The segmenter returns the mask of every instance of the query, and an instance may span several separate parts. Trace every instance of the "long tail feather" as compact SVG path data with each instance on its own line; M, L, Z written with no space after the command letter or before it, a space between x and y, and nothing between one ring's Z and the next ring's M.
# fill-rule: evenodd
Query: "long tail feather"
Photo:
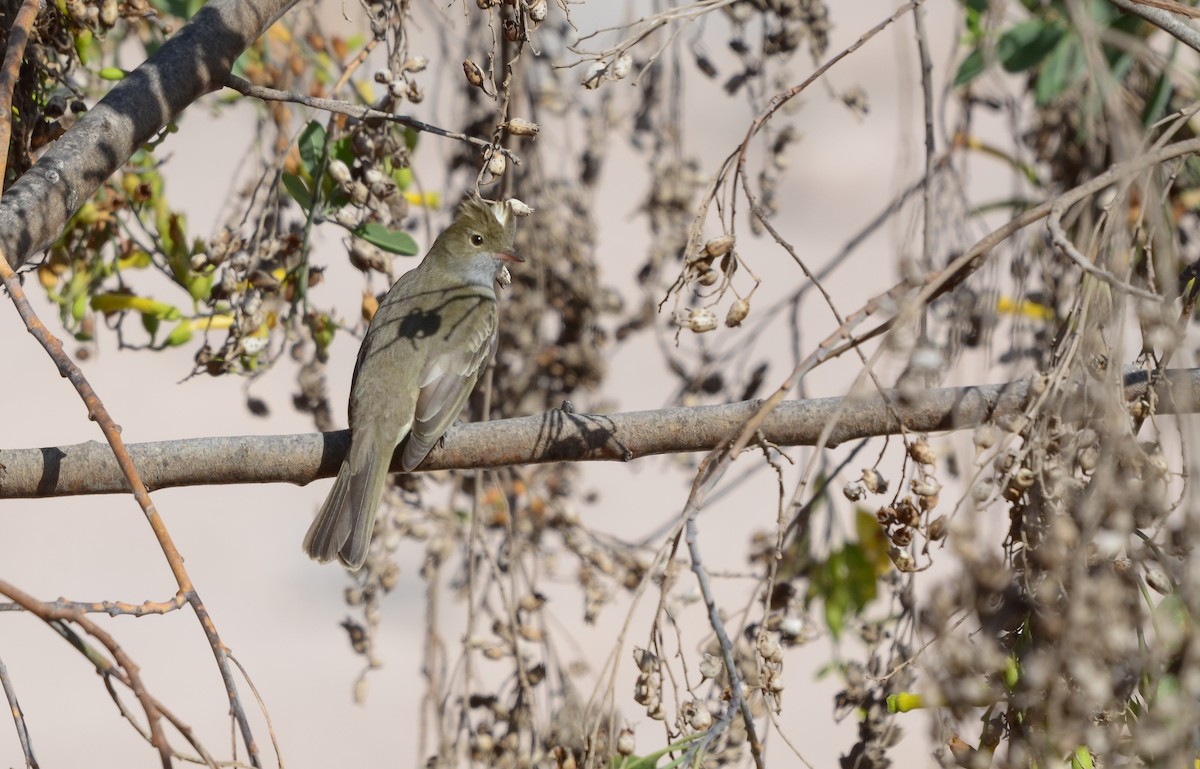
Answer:
M304 550L312 559L326 563L336 557L349 569L356 570L365 562L374 521L388 473L391 452L381 452L364 440L359 440L360 445L351 447L351 456L343 463L333 486L304 540Z

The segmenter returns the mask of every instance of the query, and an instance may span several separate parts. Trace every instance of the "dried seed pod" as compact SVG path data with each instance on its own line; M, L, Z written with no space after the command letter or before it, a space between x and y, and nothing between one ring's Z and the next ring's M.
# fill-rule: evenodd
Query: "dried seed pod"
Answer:
M622 728L618 736L616 746L618 753L623 756L628 756L634 753L636 745L634 734L632 729L627 726Z
M930 540L937 541L942 539L946 536L947 528L946 520L945 516L940 516L928 523L927 535Z
M886 493L889 485L887 480L874 468L863 468L861 475L861 479L868 491L875 494Z
M414 56L407 59L403 65L403 70L407 72L417 73L423 71L428 66L428 59L424 56Z
M528 612L538 611L546 602L546 596L537 592L531 592L524 595L518 603L518 607L522 610Z
M352 241L349 251L351 265L364 272L372 270L382 272L386 270L387 264L380 250L373 245L356 238Z
M487 170L495 177L500 177L506 172L506 159L503 153L497 151L492 153L487 162Z
M690 727L698 731L702 731L708 729L712 724L713 718L709 710L700 701L692 700L693 706L688 716L688 723Z
M699 271L697 281L701 286L710 287L714 285L719 281L720 277L716 271L709 269L704 269Z
M908 551L893 545L889 547L889 556L898 571L905 573L911 573L916 571L916 565L915 560Z
M609 70L608 77L613 80L619 80L627 77L632 68L632 57L629 53L624 53L615 60Z
M543 22L548 14L548 4L547 0L527 0L526 5L526 11L530 20L536 23Z
M536 123L520 118L512 118L506 122L507 129L512 135L527 136L536 136L540 130L540 125Z
M532 214L535 209L534 209L519 199L511 198L508 201L509 207L513 214L519 217L526 217Z
M748 299L739 299L729 309L725 322L726 327L738 327L748 314L750 307Z
M724 671L720 658L705 651L702 661L698 664L698 670L703 679L717 679Z
M601 59L594 62L590 66L581 83L586 89L593 90L599 87L603 80L608 68L608 64L606 60Z
M102 24L106 27L112 27L117 21L119 17L119 13L117 0L103 0L99 13L99 18Z
M778 642L774 640L771 636L763 634L759 637L756 646L758 652L761 657L768 662L780 662L783 658L782 649Z
M342 185L347 184L352 178L351 172L347 165L342 161L337 159L333 159L329 162L328 169L330 176L337 184Z
M934 452L927 442L923 439L919 439L908 445L908 455L915 461L924 465L932 465L936 463L936 456Z
M350 198L352 203L357 206L362 206L366 204L369 196L369 188L362 181L356 181L350 187Z
M714 313L706 308L699 308L690 310L683 325L697 333L703 333L714 330L717 326L717 319Z
M334 215L334 219L338 224L351 230L359 225L359 218L357 210L350 206L342 206Z
M890 533L890 539L895 546L902 547L907 547L912 541L914 537L914 529L907 527L899 527Z
M502 23L502 28L506 39L510 42L516 43L522 41L522 35L520 27L512 18L505 18Z
M477 64L470 59L465 59L462 66L467 80L471 85L483 89L485 80L483 71Z
M982 423L975 428L973 436L973 441L975 446L978 451L983 451L989 449L995 444L997 436L997 431L995 425L991 423Z
M862 499L866 496L866 489L860 481L852 481L845 484L843 488L843 495L850 501L858 501Z
M911 498L906 496L898 502L895 508L896 514L896 519L903 525L908 527L917 526L921 514Z
M910 482L910 486L913 492L919 496L933 496L940 492L942 485L934 479L929 477L923 478L915 478Z
M1157 592L1163 595L1169 595L1173 590L1173 585L1171 580L1159 564L1153 563L1144 563L1143 567L1145 571L1145 578L1147 585Z
M705 244L704 251L710 259L716 259L724 256L731 251L735 241L734 235L722 235L708 240Z

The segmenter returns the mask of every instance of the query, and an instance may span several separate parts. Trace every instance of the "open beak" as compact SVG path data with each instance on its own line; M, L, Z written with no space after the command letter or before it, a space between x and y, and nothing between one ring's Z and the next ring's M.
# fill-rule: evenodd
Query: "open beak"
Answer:
M515 263L522 263L526 260L521 256L514 252L497 252L496 257L503 261Z

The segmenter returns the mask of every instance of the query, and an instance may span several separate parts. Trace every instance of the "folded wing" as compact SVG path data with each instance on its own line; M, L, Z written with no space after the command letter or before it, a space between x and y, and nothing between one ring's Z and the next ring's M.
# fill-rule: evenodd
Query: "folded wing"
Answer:
M402 458L402 467L406 472L416 468L459 415L476 383L480 373L496 349L497 339L497 315L494 301L482 302L472 315L461 327L470 330L464 334L460 344L449 345L449 350L428 361L422 374L413 422Z

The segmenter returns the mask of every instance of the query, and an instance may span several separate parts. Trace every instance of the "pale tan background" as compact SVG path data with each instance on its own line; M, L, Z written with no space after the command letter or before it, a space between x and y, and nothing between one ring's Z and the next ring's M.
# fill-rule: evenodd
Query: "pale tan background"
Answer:
M385 600L379 654L386 667L371 674L367 704L351 705L351 685L360 668L340 627L346 578L335 567L319 567L302 556L299 543L330 482L300 488L283 485L166 490L153 494L223 637L252 675L270 711L289 766L415 766L423 762L415 743L424 585L417 575L419 550L406 546L400 586ZM861 121L816 86L793 119L804 140L794 148L777 226L818 267L920 171L922 132L911 15L834 69L831 80L839 89L859 84L867 93L871 113ZM0 502L0 575L42 599L165 601L175 586L142 515L130 497L87 498ZM244 410L242 380L199 378L180 383L190 368L191 348L162 354L117 353L112 336L101 332L99 353L83 368L130 442L197 436L311 431L311 421L291 411L292 371L285 365L253 389L273 407L270 418L254 418ZM158 757L117 715L100 682L76 653L32 616L5 612L0 615L0 649L25 711L37 755L43 766L153 766ZM148 687L193 726L214 752L224 755L229 736L225 697L210 651L190 611L164 617L100 619L140 665ZM61 379L6 300L0 303L0 331L6 399L0 443L6 448L63 445L102 438L68 383ZM252 124L246 111L235 111L214 122L199 104L159 152L172 152L167 193L198 233L211 231ZM599 503L581 510L586 521L634 540L679 514L691 475L673 459L647 459L627 465L589 465L586 484L600 491ZM815 670L830 659L826 641L787 652L784 726L811 765L830 768L853 742L854 718L831 724L834 679L815 680ZM643 158L620 146L606 170L599 247L606 280L627 291L644 252L646 234L632 190L641 190ZM701 525L712 568L742 569L750 530L774 526L775 483L764 474L706 512ZM666 405L674 386L649 339L618 349L603 398L625 411ZM880 232L827 284L846 312L896 280L897 249L915 228L909 220ZM709 174L739 139L751 114L732 107L705 82L689 94L691 138ZM624 613L612 606L596 629L581 628L582 609L567 588L550 608L563 629L581 640L578 656L597 663L607 652ZM798 286L803 278L780 249L746 239L740 248L767 281L754 301L761 308ZM891 12L892 2L833 3L833 55ZM362 284L330 235L316 260L330 265L327 299L354 314ZM941 98L959 5L949 0L927 4ZM341 423L356 343L343 334L334 347L330 385ZM638 728L640 750L661 744L662 732L630 703L629 652L623 652L623 710ZM849 360L822 369L806 386L810 395L839 395L855 368ZM924 716L904 718L914 765L929 764ZM835 326L827 310L810 301L805 353ZM0 721L0 767L23 764L11 723ZM362 20L357 3L326 3L322 13ZM769 741L773 766L801 765L774 737ZM420 172L436 179L440 149L418 154ZM582 22L602 11L616 19L625 17L602 0L580 8ZM256 737L269 758L268 733L255 711ZM767 379L773 386L787 373L783 357ZM720 584L725 596L739 595L743 584ZM445 637L457 639L451 603ZM795 83L812 70L797 58ZM51 310L38 303L52 329L59 330ZM704 623L694 607L690 618L698 634ZM759 461L747 456L730 476ZM442 140L425 137L427 150Z

